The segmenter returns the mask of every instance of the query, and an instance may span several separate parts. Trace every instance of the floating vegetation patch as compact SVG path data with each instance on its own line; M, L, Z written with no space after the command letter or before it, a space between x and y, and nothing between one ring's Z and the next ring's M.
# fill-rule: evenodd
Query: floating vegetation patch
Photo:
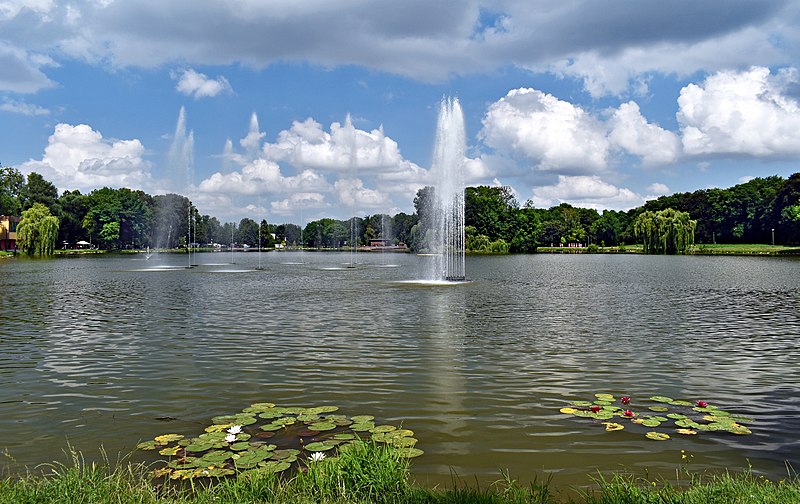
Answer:
M167 457L166 466L151 472L153 478L167 477L176 480L249 475L255 473L279 473L293 468L302 469L313 463L319 463L338 454L352 444L370 440L387 445L403 457L414 458L425 453L416 447L417 441L413 431L391 425L376 425L372 415L358 415L351 417L336 413L339 408L335 406L301 407L281 407L271 403L256 403L233 415L215 416L201 434L191 437L173 433L163 434L137 445L137 449L158 451L160 455Z
M618 401L622 406L612 405L610 401L615 401L614 395L606 393L596 393L594 401L576 400L570 401L568 406L560 408L560 413L571 416L589 419L611 432L625 429L624 425L617 421L626 421L641 428L646 438L661 441L672 439L668 432L672 432L685 436L696 436L700 432L726 433L736 435L744 435L751 434L751 430L745 424L753 423L753 419L722 410L706 401L699 400L694 402L679 400L664 396L653 396L641 401L633 401L630 396L621 396Z

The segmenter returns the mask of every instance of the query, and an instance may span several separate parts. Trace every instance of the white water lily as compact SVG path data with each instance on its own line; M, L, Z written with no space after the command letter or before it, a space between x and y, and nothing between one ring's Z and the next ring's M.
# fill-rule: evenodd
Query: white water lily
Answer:
M240 425L232 425L231 427L227 429L227 433L235 435L238 434L242 432L242 426Z
M309 459L309 461L313 462L317 462L321 461L325 458L325 454L321 452L316 452L312 453Z
M227 436L226 434L225 441L228 443L232 443L236 441L236 439L237 439L235 434L228 434Z

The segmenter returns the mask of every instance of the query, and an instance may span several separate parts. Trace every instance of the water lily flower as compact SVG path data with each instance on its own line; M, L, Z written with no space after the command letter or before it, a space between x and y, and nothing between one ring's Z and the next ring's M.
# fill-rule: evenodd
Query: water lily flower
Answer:
M623 416L631 418L635 416L635 413L630 410L626 410L623 412Z
M325 454L322 452L313 452L309 458L310 463L311 462L317 462L321 461L325 458Z
M629 396L622 396L620 399L621 403L626 405L630 403L631 399Z
M236 439L237 439L235 434L228 434L227 436L226 434L225 441L228 443L232 443L236 441Z
M236 435L242 432L242 426L240 425L233 425L226 431L230 434Z
M600 406L596 405L590 407L591 411L595 413L599 412L602 408Z
M708 403L705 401L697 401L696 404L698 407L703 408L704 408L708 407Z

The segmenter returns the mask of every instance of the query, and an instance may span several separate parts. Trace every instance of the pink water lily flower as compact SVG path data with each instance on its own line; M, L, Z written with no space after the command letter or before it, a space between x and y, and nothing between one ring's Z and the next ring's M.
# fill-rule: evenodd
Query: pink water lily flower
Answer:
M703 408L704 408L708 407L708 403L705 401L697 401L696 404L698 407Z
M590 407L591 411L595 413L599 412L602 408L599 406L595 405Z
M620 399L621 403L626 405L630 403L631 399L629 396L622 396Z
M629 417L630 418L635 417L635 413L630 410L625 410L623 413L624 418L625 417Z

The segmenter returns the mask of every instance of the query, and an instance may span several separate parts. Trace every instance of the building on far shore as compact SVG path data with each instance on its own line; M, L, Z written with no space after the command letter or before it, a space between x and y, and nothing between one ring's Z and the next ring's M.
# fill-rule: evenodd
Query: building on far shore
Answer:
M16 251L17 226L20 221L20 217L8 216L0 216L0 251Z

